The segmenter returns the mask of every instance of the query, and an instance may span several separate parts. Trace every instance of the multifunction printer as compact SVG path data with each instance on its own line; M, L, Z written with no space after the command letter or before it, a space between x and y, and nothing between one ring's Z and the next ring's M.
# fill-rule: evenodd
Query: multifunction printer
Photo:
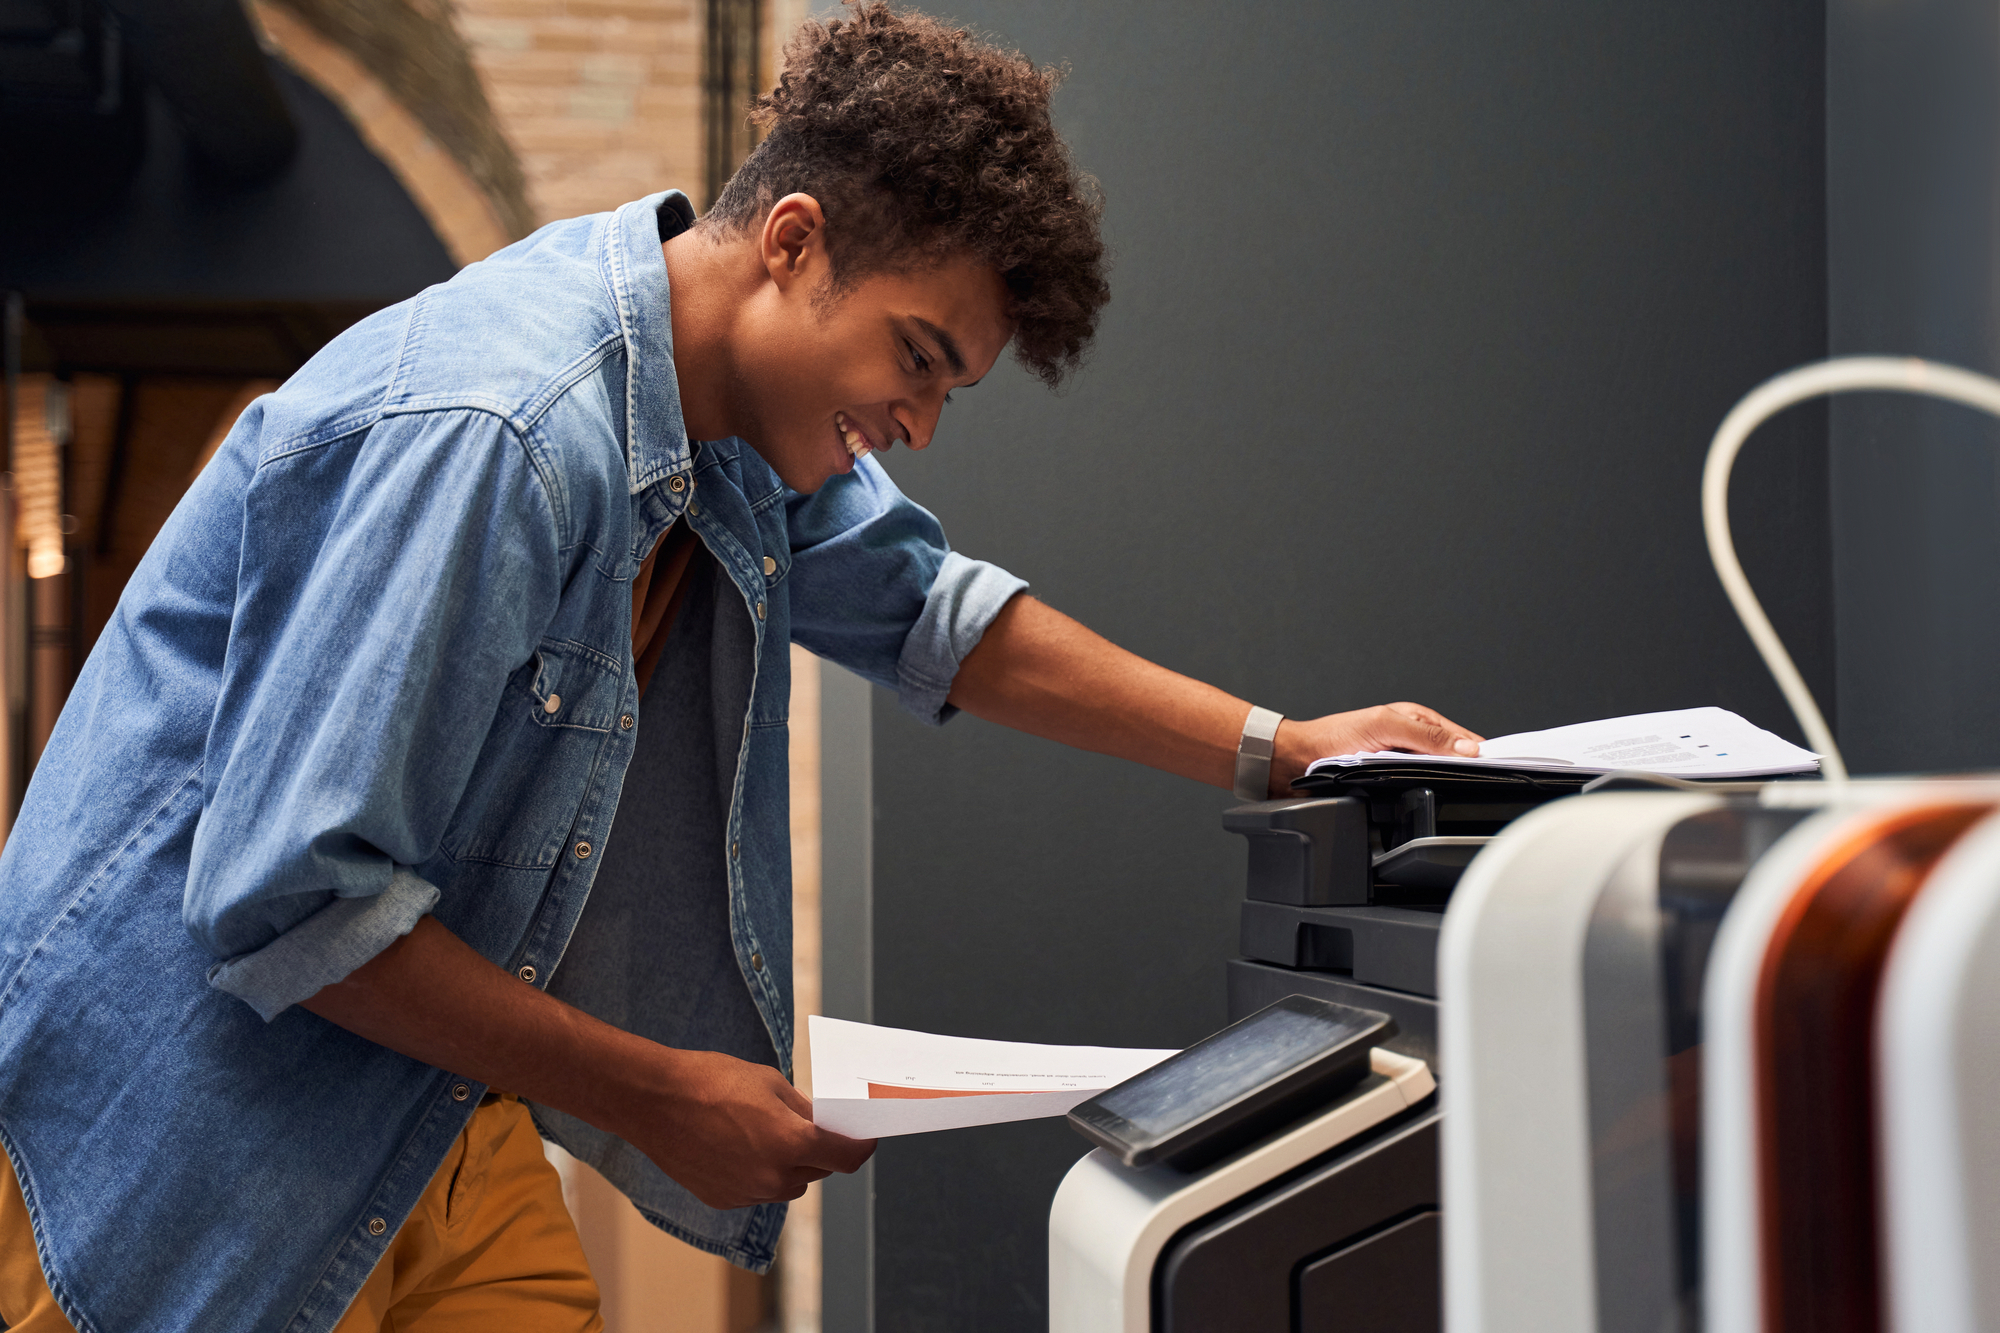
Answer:
M1242 805L1225 813L1224 826L1247 839L1248 871L1238 957L1227 964L1229 1018L1243 1028L1294 996L1312 997L1356 1014L1380 1016L1373 1082L1294 1106L1294 1118L1257 1144L1190 1169L1159 1161L1135 1169L1103 1147L1076 1165L1057 1196L1051 1224L1051 1328L1057 1333L1208 1333L1433 1333L1441 1327L1440 1114L1434 1081L1439 1049L1438 945L1445 907L1471 859L1515 819L1553 799L1578 793L1588 779L1430 768L1416 763L1307 778L1297 798Z

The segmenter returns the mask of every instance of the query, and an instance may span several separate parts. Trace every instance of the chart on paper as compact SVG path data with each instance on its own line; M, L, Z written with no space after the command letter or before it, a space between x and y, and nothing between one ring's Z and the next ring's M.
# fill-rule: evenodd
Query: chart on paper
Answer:
M814 1016L809 1021L815 1124L850 1137L871 1138L1061 1115L1101 1090L1118 1084L1174 1053L1170 1050L1034 1044L952 1037Z

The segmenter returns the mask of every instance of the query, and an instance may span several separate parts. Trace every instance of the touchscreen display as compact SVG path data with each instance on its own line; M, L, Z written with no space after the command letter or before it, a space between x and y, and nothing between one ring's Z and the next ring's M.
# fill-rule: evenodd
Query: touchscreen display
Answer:
M1125 1120L1147 1137L1159 1138L1219 1110L1243 1094L1366 1032L1369 1027L1334 1016L1319 1016L1278 1005L1167 1060L1126 1083L1098 1095L1094 1105Z

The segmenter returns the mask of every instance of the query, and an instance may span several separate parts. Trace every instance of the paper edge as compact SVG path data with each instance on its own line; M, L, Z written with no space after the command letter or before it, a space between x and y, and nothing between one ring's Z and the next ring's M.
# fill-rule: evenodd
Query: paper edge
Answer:
M816 1098L813 1103L813 1121L817 1127L852 1138L871 1139L1060 1116L1106 1089L1089 1089L943 1098Z

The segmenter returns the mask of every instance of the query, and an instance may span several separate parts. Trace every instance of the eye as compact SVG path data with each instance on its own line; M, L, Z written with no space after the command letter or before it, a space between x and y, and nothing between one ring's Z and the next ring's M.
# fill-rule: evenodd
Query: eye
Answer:
M929 360L915 344L906 341L906 345L913 359L916 371L920 373L927 372L931 364Z
M950 392L947 392L943 399L944 404L949 405L954 401Z

